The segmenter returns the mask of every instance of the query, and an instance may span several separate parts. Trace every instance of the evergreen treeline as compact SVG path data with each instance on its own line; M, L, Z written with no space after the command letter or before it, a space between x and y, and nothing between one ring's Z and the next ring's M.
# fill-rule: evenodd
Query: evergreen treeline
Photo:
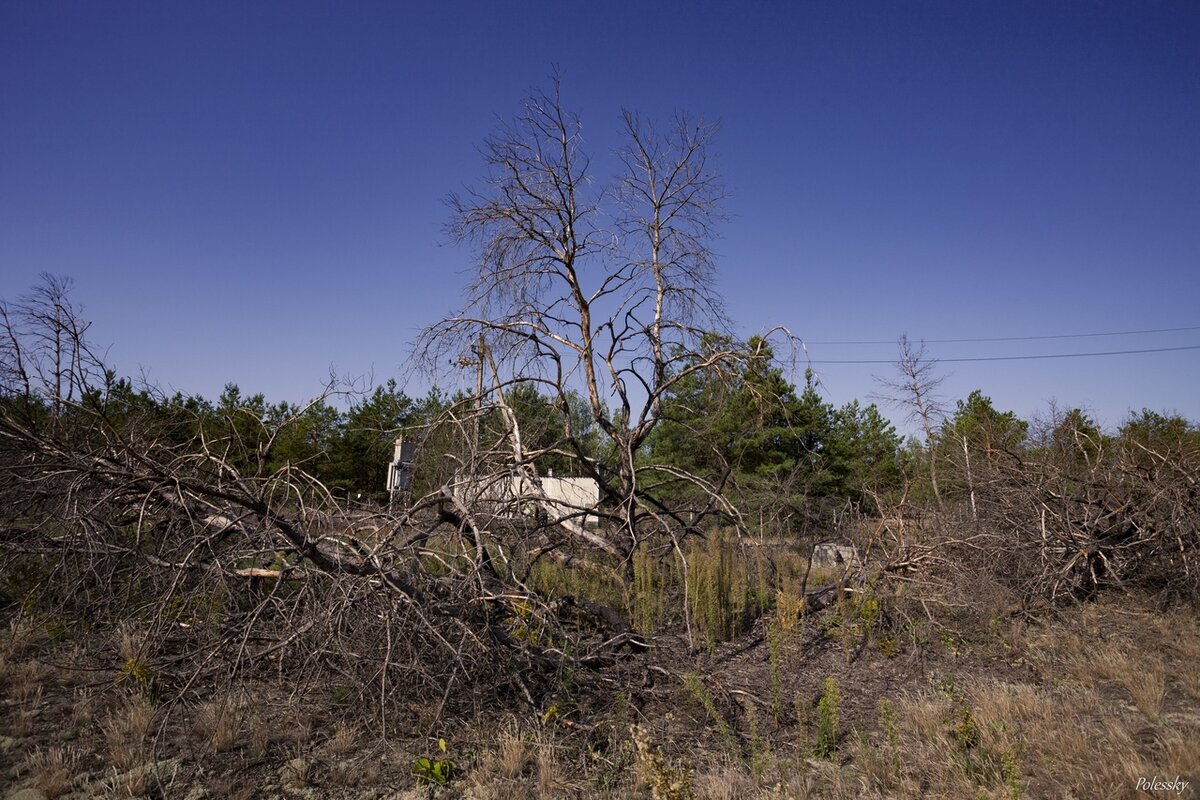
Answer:
M136 420L141 426L151 421L175 445L218 450L236 470L244 474L271 474L289 466L306 471L343 499L385 501L386 476L395 438L406 429L428 425L450 402L436 387L423 398L412 398L398 388L394 379L351 402L348 408L340 409L324 398L302 405L286 402L270 403L263 393L246 394L236 384L228 384L216 401L180 394L162 396L123 379L112 382L106 394L86 398L85 403L103 406L105 418L116 427Z
M1133 416L1113 434L1105 434L1087 412L1074 408L1032 423L997 407L977 389L940 421L931 446L901 436L876 404L853 401L837 407L823 398L814 374L806 370L803 388L790 383L769 345L754 338L744 346L755 354L735 377L699 370L678 381L659 410L659 422L640 457L647 476L657 476L652 492L677 504L700 498L695 482L672 479L672 471L684 471L725 492L746 512L793 518L784 529L821 521L846 504L876 515L902 498L933 503L927 459L936 459L945 501L963 499L993 479L1000 462L1036 461L1079 470L1118 450L1137 462L1137 453L1190 450L1200 446L1200 428L1180 416L1145 411ZM215 401L178 393L168 397L109 375L106 390L82 397L83 406L102 408L107 424L117 427L150 422L171 445L215 449L243 474L270 474L289 466L304 470L344 499L382 502L394 439L404 431L422 439L451 405L470 406L466 395L448 396L436 388L420 399L408 396L391 380L340 409L324 398L303 405L273 402L230 383ZM516 383L505 390L505 402L517 417L526 451L537 451L540 474L581 475L580 454L563 446L564 422L568 420L587 458L602 466L611 455L602 432L591 423L584 399L570 392L565 405L541 393L533 383ZM479 421L482 440L495 441L507 435L503 414L485 408ZM462 432L428 440L423 459L441 459L438 449L462 449ZM713 336L709 346L729 346L729 341ZM63 418L44 408L46 420Z

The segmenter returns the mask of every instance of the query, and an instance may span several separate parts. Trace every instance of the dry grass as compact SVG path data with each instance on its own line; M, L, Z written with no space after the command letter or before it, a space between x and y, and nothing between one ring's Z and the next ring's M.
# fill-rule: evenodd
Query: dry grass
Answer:
M0 641L0 654L4 655L7 661L17 662L45 636L44 630L39 626L28 616L22 616L11 620Z
M84 726L91 722L95 714L95 695L90 689L76 689L74 693L74 701L71 707L72 721L77 726Z
M32 701L26 701L25 707L18 709L8 725L7 733L11 736L20 739L28 736L34 731L34 723L38 715L38 701L41 695L40 691Z
M509 730L501 734L498 744L496 759L497 769L502 777L510 779L519 777L525 770L528 759L528 744L524 738L514 731Z
M355 787L364 780L359 765L355 760L336 760L327 769L328 780L331 784L346 787Z
M193 727L194 732L199 740L215 753L227 752L236 744L240 736L244 715L240 707L229 701L219 701L215 700L202 703L195 709Z
M372 758L364 761L360 761L357 766L360 785L371 786L375 786L380 784L382 772L379 762L376 759Z
M29 661L10 668L9 680L10 684L10 697L18 703L24 703L29 701L40 694L43 682L48 675L49 670L37 661Z
M270 716L268 723L274 732L272 736L273 741L303 747L312 741L315 726L312 714L298 701L293 701L274 714Z
M142 763L127 771L122 772L115 769L105 782L105 796L112 798L139 798L144 796L150 787L152 764Z
M105 740L109 764L120 770L128 770L144 761L145 745L154 721L154 708L137 701L129 701L113 709L106 718L100 722L100 728Z
M144 661L148 652L149 634L145 629L130 622L122 622L117 629L117 651L122 662L136 661Z
M652 739L651 733L645 728L635 725L630 730L631 737L635 750L634 773L640 784L648 788L654 800L690 800L694 795L693 784L694 772L690 761L671 759L664 755L660 748Z
M256 715L249 718L248 722L249 748L252 755L257 758L263 757L275 739L275 728L266 720Z
M1151 720L1158 720L1162 712L1163 703L1166 693L1166 675L1162 664L1151 660L1146 660L1137 669L1123 676L1122 682L1139 709Z
M698 774L695 780L695 796L700 800L739 800L759 795L759 785L745 770L735 766L728 765Z
M1193 726L1189 732L1181 731L1171 731L1161 735L1155 743L1156 767L1162 774L1173 775L1190 776L1200 781L1200 726Z
M225 800L256 800L261 794L258 787L248 785L244 778L227 775L218 775L211 778L207 788L209 797Z
M80 758L77 752L70 748L62 747L53 747L48 749L38 749L28 756L26 763L32 785L51 800L64 794L70 789L79 765Z
M341 757L356 747L359 734L355 727L341 723L337 723L332 734L325 744L325 749L332 757Z
M1139 777L1164 773L1187 775L1200 761L1197 729L1171 729L1148 737L1141 717L1104 701L1095 688L1080 689L1079 685L1047 686L982 679L968 682L959 694L925 691L900 697L896 704L898 720L895 747L882 732L868 741L852 742L847 752L864 796L915 798L927 796L1016 798L1029 796L1088 797L1118 797L1130 795ZM1143 702L1161 704L1162 697L1156 692Z
M537 797L544 799L558 796L560 792L568 787L569 782L563 770L555 745L547 740L536 742L534 754L534 762L537 792Z
M281 783L285 789L299 790L307 787L310 783L312 770L311 764L307 759L300 757L294 757L282 769L280 773Z
M1186 636L1196 631L1195 619L1186 615L1163 622L1150 612L1113 615L1100 608L1083 608L1029 635L1030 656L1044 680L1038 683L967 677L954 691L932 690L905 694L897 699L899 768L889 754L892 746L881 731L866 745L852 748L851 760L865 794L889 797L992 797L1045 796L1068 797L1119 797L1132 795L1138 778L1157 774L1188 775L1200 761L1200 718L1169 711L1182 703L1175 688L1189 685L1195 662L1176 657L1196 647ZM1172 635L1176 652L1166 653L1162 638Z

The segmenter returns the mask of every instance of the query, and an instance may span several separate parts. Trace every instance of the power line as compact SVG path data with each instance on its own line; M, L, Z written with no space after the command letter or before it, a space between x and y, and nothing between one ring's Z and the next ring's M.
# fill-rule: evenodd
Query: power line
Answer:
M1194 350L1200 350L1200 345L1145 349L1076 353L1005 356L931 359L940 363L947 363L1050 359L1073 358L1167 352ZM812 360L806 363L815 364L896 364L896 358L888 360Z
M976 343L1066 339L1134 335L1200 330L1200 326L1092 333L1028 336L992 337L936 339L927 339L919 340L925 343ZM896 339L891 340L823 341L803 341L807 345L865 345L896 344Z

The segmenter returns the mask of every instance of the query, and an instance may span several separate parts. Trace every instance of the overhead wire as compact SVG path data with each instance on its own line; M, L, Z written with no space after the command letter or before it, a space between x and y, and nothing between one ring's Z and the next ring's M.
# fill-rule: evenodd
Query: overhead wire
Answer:
M930 359L941 363L949 363L1026 360L1056 359L1124 355L1200 350L1200 345L1093 352L1004 356L937 358ZM891 359L857 359L839 360L813 359L807 362L813 364L896 364L896 358Z
M1050 335L994 337L952 338L940 339L921 339L925 344L958 343L976 343L1067 339L1135 335L1192 331L1200 330L1200 325L1174 328L1148 329L1105 332ZM864 340L818 341L804 340L806 345L875 345L896 344L896 339L890 340Z

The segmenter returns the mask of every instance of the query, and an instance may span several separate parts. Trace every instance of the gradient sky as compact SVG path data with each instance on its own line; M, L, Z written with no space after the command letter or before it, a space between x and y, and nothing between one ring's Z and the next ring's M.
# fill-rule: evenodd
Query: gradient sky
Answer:
M1200 326L1200 2L619 3L81 3L0 1L0 297L14 298L46 271L68 276L119 372L147 376L165 388L215 397L226 382L295 402L317 393L327 372L394 377L423 393L425 380L409 377L402 363L416 331L458 306L472 253L446 245L444 196L483 175L477 144L558 66L564 75L564 102L582 113L588 144L600 164L614 145L621 107L664 119L680 109L723 124L718 146L733 215L716 247L729 311L746 334L780 323L810 342L1054 335ZM1088 408L1109 427L1143 405L1200 419L1200 350L1082 359L945 364L951 400L980 387L1001 406L1028 417L1051 399ZM954 358L1200 345L1200 330L1166 334L997 343L930 344L932 355ZM825 392L834 403L869 395L886 365L815 365ZM810 345L813 359L890 359L894 345Z

